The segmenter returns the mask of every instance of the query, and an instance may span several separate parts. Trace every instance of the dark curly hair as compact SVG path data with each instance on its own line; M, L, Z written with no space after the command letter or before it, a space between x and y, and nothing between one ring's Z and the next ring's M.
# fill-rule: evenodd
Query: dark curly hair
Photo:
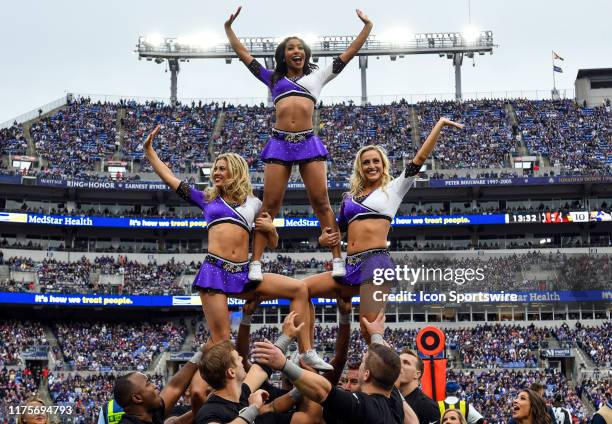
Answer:
M538 393L533 390L529 389L522 390L527 393L529 398L530 406L530 416L533 424L553 424L551 418L549 414L544 400Z
M273 86L282 78L286 76L288 71L287 65L285 61L285 51L288 41L292 39L297 39L303 46L305 54L305 61L303 69L304 75L308 75L319 67L313 63L310 63L311 55L311 48L300 38L296 36L291 36L284 39L277 47L275 51L275 60L276 64L274 72L271 79L272 85Z

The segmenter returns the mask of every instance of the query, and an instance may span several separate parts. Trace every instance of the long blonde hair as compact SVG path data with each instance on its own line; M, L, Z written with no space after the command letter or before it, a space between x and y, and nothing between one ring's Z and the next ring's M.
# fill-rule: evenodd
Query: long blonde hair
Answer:
M377 151L381 157L383 164L382 183L380 188L385 188L391 180L391 177L389 172L390 164L386 153L383 148L375 145L368 145L363 147L358 151L354 162L352 175L350 181L350 187L349 194L354 197L356 197L362 194L366 183L366 179L362 169L361 160L364 153L368 151Z
M448 413L453 412L457 413L459 420L461 424L467 424L467 420L466 419L463 415L461 411L458 409L446 409L439 421L442 424L444 418Z
M210 176L213 181L214 168L220 159L226 160L230 177L225 182L224 187L220 190L213 185L205 190L206 199L209 201L225 195L230 202L241 204L245 201L247 197L253 195L253 191L250 179L248 166L246 161L240 156L234 153L224 153L217 157L213 165L213 171Z
M46 403L41 399L37 397L29 397L23 404L23 406L28 406L29 403L35 403L33 402L39 403L42 407L46 407ZM26 414L24 411L24 414L20 414L18 420L18 424L25 424L24 417ZM47 413L45 411L44 415L46 416L46 420L47 424L49 422L49 418Z

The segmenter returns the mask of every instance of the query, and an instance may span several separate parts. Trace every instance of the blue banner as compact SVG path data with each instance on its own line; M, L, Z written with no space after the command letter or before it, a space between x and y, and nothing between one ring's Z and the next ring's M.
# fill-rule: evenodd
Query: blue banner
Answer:
M496 178L474 178L432 179L425 184L431 188L451 187L492 186L533 185L601 183L612 183L612 175L605 176L564 176L542 177L518 177ZM101 181L95 181L75 179L68 179L50 176L50 177L36 177L36 185L67 188L99 189L114 190L168 190L167 186L161 181L113 181L109 180ZM18 175L0 175L0 183L9 184L22 184L22 177ZM328 181L328 189L333 190L348 190L350 184L346 181L332 181ZM305 190L303 182L289 182L287 189L292 190ZM258 190L263 189L263 183L253 183L253 187Z
M543 303L612 301L612 290L588 290L586 291L546 291L524 292L498 292L494 293L474 292L463 292L433 293L419 291L413 292L404 291L387 295L386 301L390 303L407 304L447 304L478 303ZM133 296L85 294L25 293L0 292L0 304L65 306L76 307L111 307L115 308L166 307L201 307L200 297L195 295L165 296ZM262 302L262 306L266 307L275 306L287 306L291 303L285 299ZM313 305L332 305L336 303L336 299L319 298L312 298ZM238 307L244 304L245 300L228 298L228 307ZM353 297L353 304L359 304L359 297Z
M570 184L599 183L612 183L612 175L606 176L566 176L542 177L484 178L463 178L434 180L430 180L428 186L433 188L452 187L489 186L503 186L526 185Z
M37 185L70 188L99 189L118 190L168 190L166 184L160 181L95 181L57 178L51 177L38 177L36 180Z
M20 184L21 182L21 176L17 175L0 175L0 183L5 184Z
M149 218L135 217L131 218L113 217L52 215L27 213L0 212L0 222L48 225L70 227L103 227L122 228L183 229L206 228L206 221L201 218ZM507 220L505 214L494 214L492 215L472 215L424 216L396 217L393 221L392 226L447 226L493 224L506 224ZM274 225L279 228L294 228L319 227L318 218L310 217L301 217L297 218L274 218Z

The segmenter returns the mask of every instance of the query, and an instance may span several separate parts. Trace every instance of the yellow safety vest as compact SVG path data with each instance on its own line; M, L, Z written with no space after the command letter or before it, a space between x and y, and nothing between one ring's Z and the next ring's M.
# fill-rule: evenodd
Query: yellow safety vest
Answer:
M448 409L456 409L456 404L448 404L444 401L438 401L439 410L441 415ZM458 403L459 407L459 410L467 421L468 406L467 402L462 400L461 399Z
M125 413L124 411L116 412L114 410L114 399L113 399L108 402L107 407L107 412L106 416L108 424L115 424L120 422L122 418L122 417Z

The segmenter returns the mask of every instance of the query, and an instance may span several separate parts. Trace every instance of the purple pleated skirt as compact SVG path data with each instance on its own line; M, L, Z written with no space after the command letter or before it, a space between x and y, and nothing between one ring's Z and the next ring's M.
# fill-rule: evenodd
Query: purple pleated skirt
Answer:
M325 161L328 157L329 153L320 138L316 136L312 130L300 132L287 132L273 129L273 133L262 152L262 160L267 163L278 163L290 165L319 160Z
M373 282L375 275L375 270L380 269L377 272L379 278L384 274L384 270L389 269L394 269L394 265L391 259L389 251L385 249L372 249L347 256L345 261L346 267L346 276L337 279L338 283L351 286L358 286L365 282Z
M250 283L248 279L248 261L237 263L215 255L208 253L202 262L201 267L193 283L193 287L197 288L204 291L231 294L237 294L249 291L255 288L257 284Z

